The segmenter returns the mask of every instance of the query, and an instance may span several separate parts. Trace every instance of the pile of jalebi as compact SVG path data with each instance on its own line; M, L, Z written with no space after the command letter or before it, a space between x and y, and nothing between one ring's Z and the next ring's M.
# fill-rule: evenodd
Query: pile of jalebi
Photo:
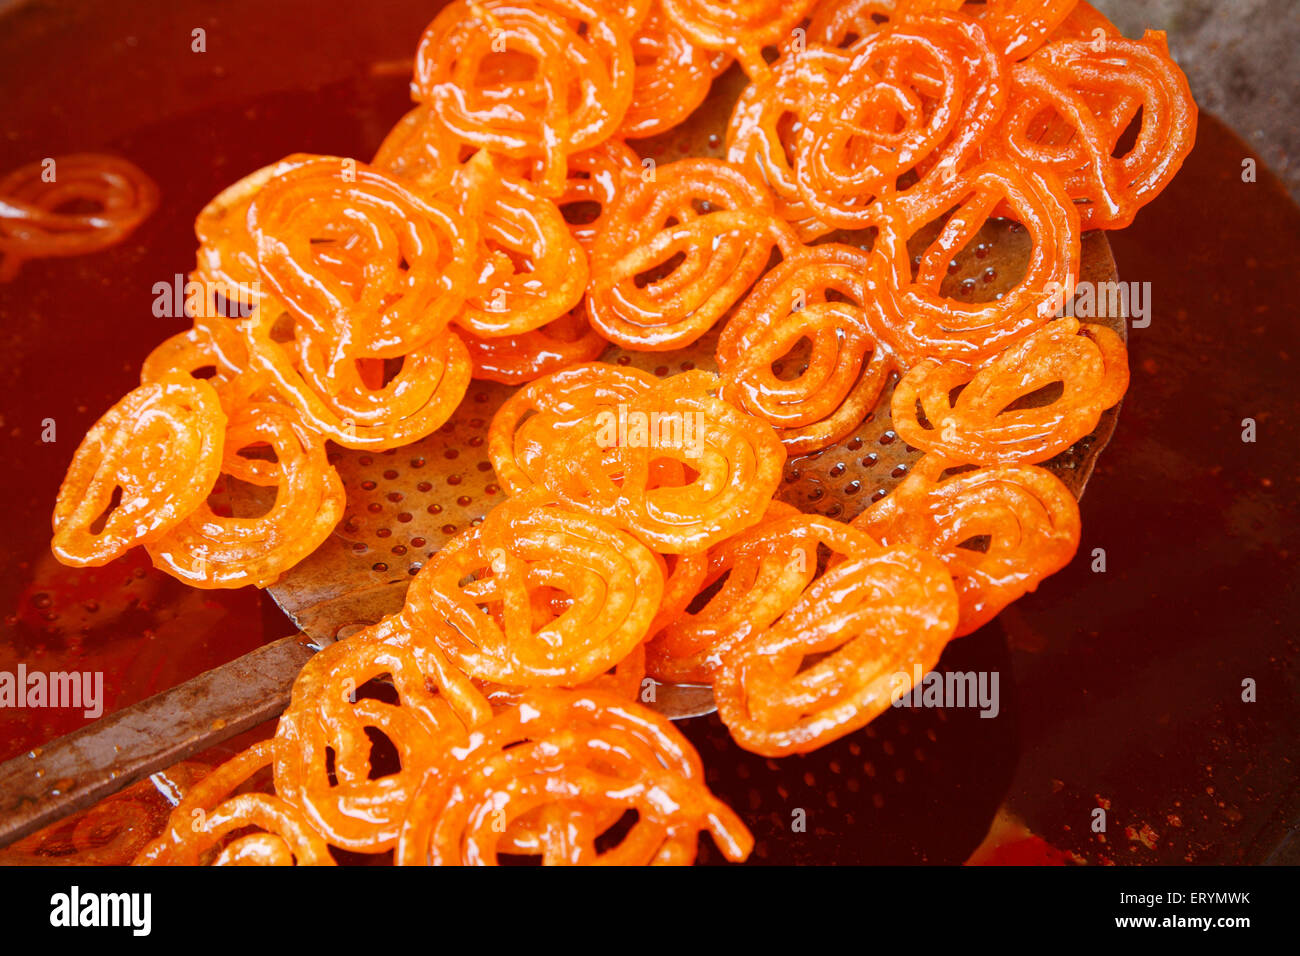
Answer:
M383 450L414 443L446 423L474 376L518 387L497 410L485 437L506 500L432 556L412 581L404 611L320 652L302 671L276 733L189 789L141 863L331 863L341 850L410 864L483 863L528 856L549 863L685 863L706 830L728 859L743 860L753 843L742 822L710 793L691 745L653 710L655 680L712 684L722 721L743 748L772 757L809 751L858 729L889 707L900 675L934 667L949 639L973 631L1073 558L1081 529L1074 495L1042 464L1087 436L1128 387L1126 346L1113 330L1058 316L1079 281L1082 229L1122 227L1171 180L1195 140L1196 106L1160 32L1128 41L1093 8L1073 0L454 0L422 36L411 90L417 106L396 124L372 160L294 154L231 185L200 213L193 327L162 344L146 361L141 384L94 426L78 450L54 511L54 551L67 564L101 564L143 544L159 567L199 586L267 585L319 545L343 515L343 490L326 445ZM886 408L900 439L924 454L900 485L850 523L805 513L775 499L787 456L832 447ZM629 145L683 124L729 67L748 78L726 128L725 158L690 156L657 165ZM955 297L945 280L991 219L1013 219L1029 252L1013 284L997 295ZM716 340L716 375L703 348L683 373L664 377L597 360L609 345L655 353ZM33 233L3 200L0 241L7 263L44 252L13 243ZM231 515L221 493L239 486L270 509ZM56 197L23 200L49 232Z

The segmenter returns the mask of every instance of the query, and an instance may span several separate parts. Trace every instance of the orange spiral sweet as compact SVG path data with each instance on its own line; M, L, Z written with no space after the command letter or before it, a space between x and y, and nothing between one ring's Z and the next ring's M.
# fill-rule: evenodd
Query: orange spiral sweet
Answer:
M671 377L614 408L601 408L565 430L541 459L542 484L573 507L604 516L629 529L661 553L696 553L759 521L779 482L786 454L779 438L767 422L745 413L717 397L718 377L694 370Z
M1079 270L1081 243L1078 215L1053 174L1025 170L1008 163L988 162L972 168L908 212L888 205L867 273L867 317L873 331L905 368L928 358L974 362L989 358L1051 319L1073 293ZM1021 281L994 301L976 302L955 300L941 293L942 282L955 255L970 243L1000 205L1009 206L1027 231L1033 246ZM928 244L915 270L907 241L953 208L937 237Z
M567 178L562 192L555 202L569 223L571 232L586 251L590 252L596 236L603 227L609 208L633 176L640 176L647 172L647 168L634 150L620 139L610 139L596 147L569 156Z
M295 681L291 703L280 720L273 743L276 791L281 798L300 810L329 844L355 852L381 853L394 847L408 808L427 770L445 760L448 748L468 742L468 730L488 716L486 704L480 700L469 710L458 709L456 697L443 694L434 668L428 666L428 656L440 653L425 641L420 660L411 652L404 617L391 617L353 637L325 648L309 661ZM396 753L399 768L379 775L373 757L373 734L380 734ZM359 693L368 682L383 675L396 695L395 703Z
M1121 338L1111 329L1065 317L1050 323L993 358L973 367L956 361L926 360L914 367L898 382L891 401L894 427L902 441L957 463L987 464L1039 463L1066 449L1093 430L1102 412L1118 403L1128 386L1127 353ZM1062 383L1062 391L1047 403L1021 404L1055 383Z
M1116 229L1130 225L1136 212L1160 193L1176 173L1194 145L1198 112L1185 77L1170 58L1163 32L1148 31L1141 41L1110 37L1054 41L1011 70L1016 93L989 154L1004 155L1027 167L1050 170L1060 176L1071 199L1077 204L1084 228ZM1120 156L1114 155L1131 114L1140 106L1141 121L1135 145ZM1050 110L1058 119L1050 137L1036 125L1039 116Z
M687 159L657 167L652 176L631 182L610 207L592 250L588 309L593 326L606 338L619 345L649 352L684 347L696 341L736 302L765 269L774 246L787 254L799 244L790 228L776 216L771 196L737 168L719 160Z
M473 733L470 744L446 772L428 774L411 807L394 856L398 865L494 865L500 855L528 844L518 836L521 823L530 829L536 854L548 865L605 865L688 864L694 860L700 831L709 831L727 859L742 861L752 849L752 837L734 813L708 792L698 755L668 720L634 704L594 692L532 691ZM631 809L637 822L611 846L597 847L601 833Z
M725 54L710 53L692 43L686 33L663 13L660 0L655 0L647 17L631 39L636 66L632 101L619 132L627 138L643 138L660 134L680 124L704 101L710 90L713 78L731 61Z
M768 626L791 606L817 572L819 534L836 525L828 519L804 515L783 502L773 501L758 524L720 543L708 551L702 568L696 569L687 582L694 586L677 613L662 620L647 648L647 671L658 680L709 684L724 655L750 635ZM706 593L721 581L721 586L693 613L686 608L697 596Z
M525 3L512 0L455 1L444 8L426 30L419 47L412 89L417 100L428 105L443 127L461 141L512 158L541 159L544 171L537 181L544 195L555 196L562 192L567 155L598 145L618 130L633 98L634 67L631 38L646 10L615 9L600 0L540 0Z
M369 357L331 368L329 344L295 322L279 302L267 296L247 324L245 333L253 366L265 374L280 394L290 401L309 426L345 447L381 449L404 445L429 435L449 418L467 390L472 371L467 348L454 332L446 331L401 355L399 368L391 358Z
M0 178L0 282L14 279L24 261L37 258L78 256L99 251L122 241L155 210L160 199L157 187L143 171L125 159L98 154L84 153L51 158L25 165ZM63 208L72 204L94 207L89 211L68 211Z
M471 158L476 148L458 140L438 122L436 115L430 107L421 104L405 114L385 137L370 163L374 168L419 186L425 192L436 192L446 187L461 163Z
M1005 606L1034 589L1042 580L1064 567L1074 556L1080 536L1079 508L1072 492L1048 470L1028 465L1003 465L960 471L945 478L953 463L927 454L912 468L906 478L885 497L866 510L852 523L887 545L903 544L920 548L941 557L953 578L959 602L959 621L955 636L968 635L996 616Z
M665 13L696 45L708 50L724 51L735 56L752 80L762 77L768 67L762 53L764 48L782 45L813 6L816 0L662 0Z
M225 319L197 316L190 329L170 337L154 349L142 363L141 384L159 381L170 374L179 372L204 379L214 388L229 412L230 400L259 384L250 379L248 352L236 323ZM210 375L200 374L209 369Z
M74 566L101 565L121 556L130 548L159 539L193 512L207 497L220 472L226 417L213 386L182 373L171 373L136 388L99 419L81 442L60 488L54 509L52 549L61 562Z
M488 454L496 475L508 494L519 494L542 481L544 459L566 431L584 427L589 414L603 410L614 410L657 384L654 375L636 369L601 363L591 363L560 370L517 390L500 406L489 427Z
M455 316L456 325L480 337L520 336L567 315L581 301L588 279L587 257L554 203L539 194L531 184L511 177L494 168L487 153L479 153L458 172L454 182L461 195L461 215L476 217L478 238L474 283L462 309Z
M463 217L434 198L416 195L396 179L352 160L320 157L293 166L271 177L252 199L247 214L248 231L256 242L258 270L268 289L321 346L330 380L356 359L396 358L437 337L460 311L468 293L473 230Z
M335 865L326 842L312 827L302 812L275 794L237 791L272 765L274 757L271 741L261 741L220 766L189 790L171 813L165 831L134 860L137 865Z
M53 511L53 552L68 565L100 565L141 544L161 570L199 587L270 586L326 542L347 504L329 447L390 451L424 439L453 418L473 377L510 385L487 430L487 451L505 499L419 565L401 611L323 648L302 668L275 732L190 786L163 824L122 797L1 857L152 864L328 865L356 854L401 865L492 864L523 856L547 864L687 864L706 830L729 861L745 860L754 842L742 821L707 789L700 757L654 705L657 681L708 684L734 743L765 758L807 753L856 731L883 713L954 637L978 629L1073 558L1081 535L1077 500L1041 463L1085 439L1128 387L1127 351L1115 331L1057 316L1079 281L1082 229L1123 227L1167 185L1193 146L1197 108L1160 32L1131 42L1085 1L1036 0L451 0L422 34L410 90L416 103L385 136L371 163L299 152L248 174L206 204L194 223L199 246L184 309L193 324L149 353L138 386L98 421L77 450ZM152 182L122 160L65 156L51 184L35 164L0 179L0 282L29 258L89 252L124 238L158 203ZM848 524L775 501L789 454L819 454L862 428L897 375L889 406L896 437L924 455L893 490ZM662 136L691 119L734 58L749 79L728 121L725 160L694 156ZM953 297L963 258L1003 229L1029 252L1005 290ZM707 355L665 355L656 375L633 367L649 357L595 361L607 348L664 354L715 341L716 375ZM699 689L663 688L678 701Z
M231 412L225 437L223 470L239 479L268 487L275 495L267 513L254 517L220 516L205 501L175 527L146 546L155 566L196 587L269 586L327 538L344 514L344 487L334 467L327 462L324 443L317 434L307 429L290 406L266 401L243 404ZM264 449L274 454L274 462L255 462L240 453Z
M933 11L955 11L975 18L992 40L1001 56L1008 60L1019 60L1033 53L1065 20L1078 0L901 0L905 12L910 15Z
M958 623L958 604L951 577L938 558L905 546L883 549L868 537L844 524L822 541L835 553L831 563L771 625L753 633L726 654L714 674L713 686L720 716L741 748L772 757L814 750L865 725L889 707L901 673L910 675L916 667L928 672L935 665Z
M257 240L248 229L248 211L253 201L267 183L286 172L319 159L311 154L292 154L283 159L254 171L223 190L201 209L195 221L195 232L200 244L197 252L195 276L212 288L225 290L229 297L243 305L255 306L266 292L259 273Z
M604 352L608 343L590 327L584 307L580 306L570 312L540 327L521 334L496 337L481 337L463 330L459 334L468 351L473 368L473 377L513 385L519 385L581 363L590 362Z
M812 451L834 442L856 428L875 407L893 365L883 349L877 347L865 318L863 281L869 256L854 247L823 244L791 256L762 278L727 323L718 341L717 356L722 382L721 398L772 424L791 455ZM798 365L798 375L776 374L777 365ZM797 350L804 340L808 343L807 353Z
M906 215L958 176L990 135L1006 105L1007 89L1003 65L979 26L967 18L945 15L899 20L858 40L844 54L848 60L841 72L833 66L835 54L786 52L785 57L831 59L835 81L825 88L825 79L804 88L818 99L803 106L803 128L794 144L794 180L800 197L813 218L836 228L851 229L880 225L883 199Z
M775 210L793 226L800 238L809 242L832 231L834 226L817 218L813 206L801 196L792 162L798 162L801 142L808 119L822 106L851 60L841 51L811 45L798 53L788 52L775 61L766 75L749 83L740 94L727 126L727 159L757 181L764 182L775 196Z
M574 686L596 679L628 655L646 638L663 590L663 572L650 548L609 522L549 504L545 496L535 493L507 500L491 512L482 524L453 538L419 571L408 594L408 615L414 626L427 628L454 664L475 679L513 687Z
M814 42L842 48L888 24L897 14L905 12L904 5L900 0L823 0L813 9L808 28L808 39Z

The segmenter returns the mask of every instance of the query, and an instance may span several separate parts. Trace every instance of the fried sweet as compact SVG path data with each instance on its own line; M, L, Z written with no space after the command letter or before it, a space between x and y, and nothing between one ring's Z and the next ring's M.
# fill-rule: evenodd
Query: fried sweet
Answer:
M569 427L540 457L542 484L570 506L604 516L633 532L662 554L699 552L759 521L779 482L786 454L778 436L767 422L743 412L718 397L719 379L711 373L693 370L666 379L615 408L602 408Z
M963 470L944 477L954 463L926 454L892 492L866 510L852 524L887 545L902 544L920 548L941 557L953 578L959 601L959 621L955 636L968 635L996 616L1001 610L1069 563L1076 551L1081 531L1078 505L1072 493L1050 471L1030 465L1000 465Z
M484 700L444 661L432 662L440 653L436 646L411 634L405 617L395 615L352 637L321 650L305 666L295 682L290 705L279 722L273 743L276 794L299 810L330 845L355 852L382 853L394 847L406 812L427 770L445 762L449 748L467 744L469 730L491 714ZM380 735L395 753L398 767L376 772L374 736ZM362 692L370 680L385 677L395 701Z
M100 418L81 441L59 491L54 510L52 550L62 563L74 566L99 566L121 556L132 547L157 540L191 514L209 494L220 471L226 416L215 390L207 382L173 372L133 390Z
M596 146L617 132L632 101L635 67L631 38L646 8L584 0L537 0L525 4L511 0L485 0L476 4L458 0L446 6L425 31L418 50L412 92L416 99L428 105L443 127L464 142L512 158L540 159L544 170L536 181L546 196L562 193L568 155Z
M684 865L694 861L699 833L707 830L729 860L742 861L752 849L752 837L736 815L708 792L698 755L668 720L635 704L595 692L533 691L472 734L470 743L445 773L429 773L411 805L394 858L399 865L494 865L500 852L518 852L531 844L543 863L551 865ZM612 847L598 848L597 838L627 811L636 811L636 822Z
M974 366L955 361L926 360L912 368L897 384L891 403L894 427L902 441L958 463L985 464L1038 463L1064 451L1094 429L1102 412L1119 402L1127 388L1129 377L1125 344L1112 329L1064 317L1047 325L991 359ZM1063 387L1054 397L1042 391L1058 383Z
M0 179L0 282L13 280L24 261L38 258L79 256L103 250L125 239L159 206L159 188L142 170L125 159L100 154L80 153L34 162L13 170ZM72 212L64 208L74 205L82 208Z
M253 517L220 515L204 501L179 524L146 546L154 565L186 583L202 588L252 586L267 587L319 546L342 518L345 504L343 485L334 467L327 461L324 443L320 436L306 428L291 406L265 401L242 404L230 413L223 448L223 472L237 479L274 489L274 500L266 513ZM272 453L273 461L246 456L246 452Z
M772 624L753 633L724 655L713 677L714 693L720 715L736 742L747 750L769 757L808 752L862 727L888 708L900 674L932 670L958 623L958 604L952 580L939 558L906 546L882 548L866 535L845 525L823 540L834 553L829 565Z
M776 214L771 196L736 167L720 160L688 159L659 166L649 178L635 180L620 193L610 207L592 248L588 309L593 326L612 343L644 351L661 351L683 347L697 341L745 292L764 271L774 247L786 254L799 245L796 235Z
M1052 319L1073 293L1079 270L1081 243L1078 215L1056 176L1001 162L988 162L963 173L910 211L888 206L867 273L867 317L873 331L905 369L924 360L975 362L988 359ZM1022 279L993 301L964 301L943 295L941 286L955 255L969 244L999 206L1009 206L1028 233L1032 246ZM915 269L907 241L949 211L938 234L927 244Z
M722 51L735 56L751 79L761 78L768 66L763 56L763 49L784 43L814 5L815 0L662 0L665 13L696 45L707 50Z
M408 444L432 433L450 417L468 388L472 370L468 351L456 332L446 331L398 356L400 366L391 358L370 356L332 367L330 359L331 344L291 318L277 300L267 297L244 328L252 363L295 408L309 426L347 448L379 450Z
M252 199L247 212L247 230L256 243L259 274L293 319L319 345L331 381L356 359L395 358L407 354L437 337L460 311L469 292L474 230L464 217L436 198L416 194L396 179L353 160L319 156L272 175Z
M983 30L969 18L938 15L901 19L861 38L844 52L849 61L839 71L834 65L835 54L820 54L835 80L822 90L825 79L804 88L818 99L804 106L803 127L793 145L795 186L805 207L814 219L839 229L857 229L881 225L886 199L897 214L912 215L963 171L992 132L1007 103L1005 69ZM785 54L801 60L815 51Z
M517 390L498 409L489 427L488 454L496 475L508 494L519 494L542 480L544 458L568 431L583 427L590 415L605 410L614 411L657 384L655 376L637 369L602 363L590 363L561 370Z
M244 785L270 767L274 759L272 741L261 741L223 764L189 790L173 810L163 833L139 854L135 865L335 865L326 842L311 826L303 813L279 796L261 792L240 792Z
M1170 57L1163 32L1149 30L1140 41L1114 37L1054 41L1011 69L1015 95L988 153L1005 156L1028 168L1050 170L1062 179L1067 193L1078 208L1083 228L1117 229L1129 226L1138 210L1158 195L1176 174L1194 144L1198 112L1185 77ZM1133 147L1116 156L1121 138L1133 114L1140 106L1141 122ZM1039 118L1050 111L1056 123L1049 131L1039 128Z
M875 343L864 314L864 278L869 257L856 248L824 243L791 256L768 273L741 303L719 337L717 356L722 383L721 396L741 410L771 422L790 454L806 453L826 446L854 430L875 407L893 366L892 359Z
M502 502L481 524L451 539L418 573L408 595L408 615L413 624L427 628L455 665L477 680L514 687L577 686L599 677L632 653L645 638L659 607L665 575L648 547L610 522L548 503L546 495L536 492Z

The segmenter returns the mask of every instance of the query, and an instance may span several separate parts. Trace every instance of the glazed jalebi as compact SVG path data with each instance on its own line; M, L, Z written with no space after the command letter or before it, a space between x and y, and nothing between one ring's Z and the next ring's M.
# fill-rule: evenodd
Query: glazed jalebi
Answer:
M903 216L926 203L964 170L989 136L1006 106L1007 87L1002 64L980 27L966 18L936 16L895 22L860 39L845 51L847 62L824 90L815 82L804 93L818 98L803 107L803 128L794 143L794 182L801 200L814 218L836 228L851 229L880 225L883 215L882 200Z
M1010 61L1019 60L1033 53L1066 19L1076 4L1076 0L899 0L908 15L933 11L953 11L969 15L985 30L1001 56Z
M771 196L735 167L721 160L689 159L657 167L652 176L628 184L606 211L605 221L592 246L588 310L593 325L607 339L625 347L660 352L696 342L737 301L764 270L774 247L787 254L800 245L791 228L776 216Z
M53 551L62 563L74 566L101 565L123 555L129 548L157 540L195 511L209 494L220 472L226 417L216 392L210 384L181 373L173 373L134 389L94 424L79 446L58 493L53 516Z
M813 6L816 0L661 0L665 13L693 43L707 50L723 51L735 56L752 80L761 77L768 68L762 50L783 44Z
M228 477L264 487L274 498L267 512L258 516L220 515L205 501L176 526L146 545L154 564L175 577L197 587L268 586L314 550L327 538L344 514L344 490L335 468L327 462L324 443L317 434L305 428L291 407L273 402L248 402L231 411L223 446L223 470ZM248 457L249 451L267 451L273 456L271 463Z
M206 204L195 219L195 234L199 241L195 278L244 306L255 306L265 292L258 267L258 248L256 239L249 231L247 217L252 202L266 184L280 175L316 159L310 154L293 154L255 171L225 189Z
M828 519L802 515L795 508L774 500L758 524L720 543L708 550L702 568L694 569L682 586L695 585L676 614L661 621L647 647L647 670L654 678L672 682L710 683L723 656L752 633L768 626L791 606L817 572L819 533L829 527ZM695 612L687 609L698 595L708 598Z
M808 26L808 39L816 43L842 48L888 24L896 15L904 12L902 0L822 0L813 9Z
M1102 412L1119 402L1128 386L1127 352L1121 338L1111 329L1065 317L1052 322L979 366L930 358L912 368L898 383L891 400L894 427L902 441L958 463L983 464L1038 463L1068 448L1093 430ZM1059 383L1062 389L1052 396L1049 389Z
M1060 40L1050 43L1011 70L1016 95L988 151L1011 158L1025 167L1050 170L1061 178L1069 196L1077 205L1084 228L1115 229L1130 225L1137 211L1162 191L1183 163L1195 139L1197 112L1187 81L1170 58L1163 33L1149 31L1140 41L1112 37L1099 44L1094 39ZM1118 145L1132 115L1140 106L1141 120L1135 144L1117 157ZM1059 124L1049 131L1036 129L1036 120L1050 109Z
M519 389L505 401L495 414L489 428L488 453L495 473L508 493L517 495L542 481L544 459L568 431L585 427L591 414L617 409L656 385L655 376L639 370L601 363L591 363L561 370Z
M420 41L412 91L454 138L511 158L541 159L544 169L537 181L544 195L557 196L562 191L568 155L596 146L617 132L632 101L635 67L631 36L640 23L635 13L601 0L483 0L473 3L457 0L441 10ZM639 12L643 20L648 5L643 3Z
M530 183L504 175L492 165L488 154L480 152L458 171L455 184L461 196L461 215L477 221L478 252L474 270L476 279L464 305L455 315L456 325L479 337L520 336L565 316L582 299L588 278L587 257L554 203L539 194Z
M520 334L485 338L463 330L458 333L468 351L473 369L473 377L514 385L519 385L582 363L591 362L603 353L609 343L591 328L582 305L538 328Z
M45 159L22 166L0 178L0 283L14 278L24 261L40 258L77 256L100 251L125 239L156 209L159 201L159 189L143 171L125 159L100 154L83 153Z
M510 686L574 686L588 682L615 666L644 640L659 607L665 577L651 550L631 535L605 520L550 504L543 493L511 498L490 512L484 523L453 538L423 567L410 587L408 615L414 627L426 628L454 664L475 679Z
M301 162L271 176L252 199L246 215L248 231L256 243L258 271L270 291L318 346L329 383L340 374L339 367L356 359L397 358L432 341L460 311L469 293L472 248L476 232L465 218L436 199L415 194L396 179L352 160L318 157Z
M818 218L814 210L818 203L809 203L801 196L794 169L808 120L824 103L850 60L840 51L811 45L797 54L788 53L777 60L765 76L748 84L740 95L729 120L727 134L727 159L755 179L766 184L774 195L776 213L789 222L802 240L809 242L832 231L834 226Z
M891 350L905 368L928 358L974 362L988 359L1052 318L1075 291L1081 252L1078 214L1053 174L1027 171L1008 163L985 163L963 174L909 213L888 206L867 271L867 321L881 343ZM1011 206L1033 244L1023 278L993 301L961 301L943 294L941 287L955 255L973 241L999 204ZM915 269L908 241L948 212L940 230L927 244Z
M231 402L256 389L261 383L261 379L249 372L248 352L236 323L225 319L199 315L194 317L192 327L167 339L154 349L142 363L141 384L159 381L170 374L181 373L203 379L215 389L228 411L232 410Z
M522 824L535 831L535 852L546 864L681 865L694 861L700 831L708 831L728 859L738 861L748 856L753 838L735 814L708 792L698 755L666 719L634 704L593 692L531 691L473 733L469 744L447 773L430 773L414 799L396 849L396 862L402 865L492 865L507 845L518 850L520 841L510 837ZM636 822L612 847L598 848L597 839L627 811L636 811Z
M166 830L136 857L136 865L335 865L325 839L313 828L304 813L279 796L262 792L239 792L271 766L274 758L272 741L261 741L224 763L188 791L169 816Z
M609 209L632 176L639 177L648 170L636 152L619 139L609 139L599 146L569 156L567 178L562 192L556 202L569 224L571 233L589 254L596 236L603 227Z
M273 743L276 794L301 811L331 845L356 852L379 853L394 847L408 808L428 768L441 764L449 747L466 744L469 730L486 720L491 711L461 674L444 662L430 663L441 652L430 642L421 640L418 658L411 645L417 640L399 615L320 651L304 668L296 680L290 705L280 720ZM394 750L399 767L375 771L373 734L380 734ZM371 680L383 677L396 696L395 703L360 693Z
M368 356L330 368L329 344L321 342L292 318L276 299L266 297L245 328L252 364L267 375L277 392L294 405L307 424L344 447L382 449L408 444L432 433L449 418L470 384L471 366L468 351L456 332L446 331L399 356L401 366L394 368L395 358Z
M772 423L790 455L823 448L855 429L875 407L893 365L871 334L865 316L863 279L869 257L854 247L824 244L793 255L769 272L742 302L720 335L716 352L722 381L721 397L742 410ZM792 376L784 366L797 365L798 373Z
M954 463L926 454L891 493L865 511L852 523L886 545L911 545L941 557L955 581L959 605L958 637L973 632L1048 576L1063 568L1075 554L1080 534L1079 506L1070 490L1049 471L1030 465L1003 465L966 470L944 477Z
M685 32L664 14L660 0L654 0L648 15L631 39L636 64L632 101L620 129L621 135L631 139L658 135L678 125L697 109L709 93L713 79L729 65L730 57L723 53L711 53L694 45Z
M958 624L958 602L951 577L938 558L906 546L883 548L864 533L830 521L816 530L819 541L833 552L829 566L789 602L770 625L760 618L756 629L728 651L713 674L713 688L720 715L736 742L746 749L769 757L808 752L859 728L889 708L898 675L933 669Z
M758 521L777 487L786 454L778 436L767 422L743 412L718 397L719 379L710 373L694 371L672 376L617 407L594 411L564 432L540 457L542 484L570 506L601 515L627 528L662 553L680 554L700 551Z

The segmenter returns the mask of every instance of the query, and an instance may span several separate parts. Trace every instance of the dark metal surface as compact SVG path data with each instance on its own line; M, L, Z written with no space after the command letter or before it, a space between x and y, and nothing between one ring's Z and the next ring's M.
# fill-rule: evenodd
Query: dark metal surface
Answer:
M287 706L292 679L314 651L298 637L285 637L168 691L106 717L81 730L0 764L0 848L140 779L254 727L279 714Z

